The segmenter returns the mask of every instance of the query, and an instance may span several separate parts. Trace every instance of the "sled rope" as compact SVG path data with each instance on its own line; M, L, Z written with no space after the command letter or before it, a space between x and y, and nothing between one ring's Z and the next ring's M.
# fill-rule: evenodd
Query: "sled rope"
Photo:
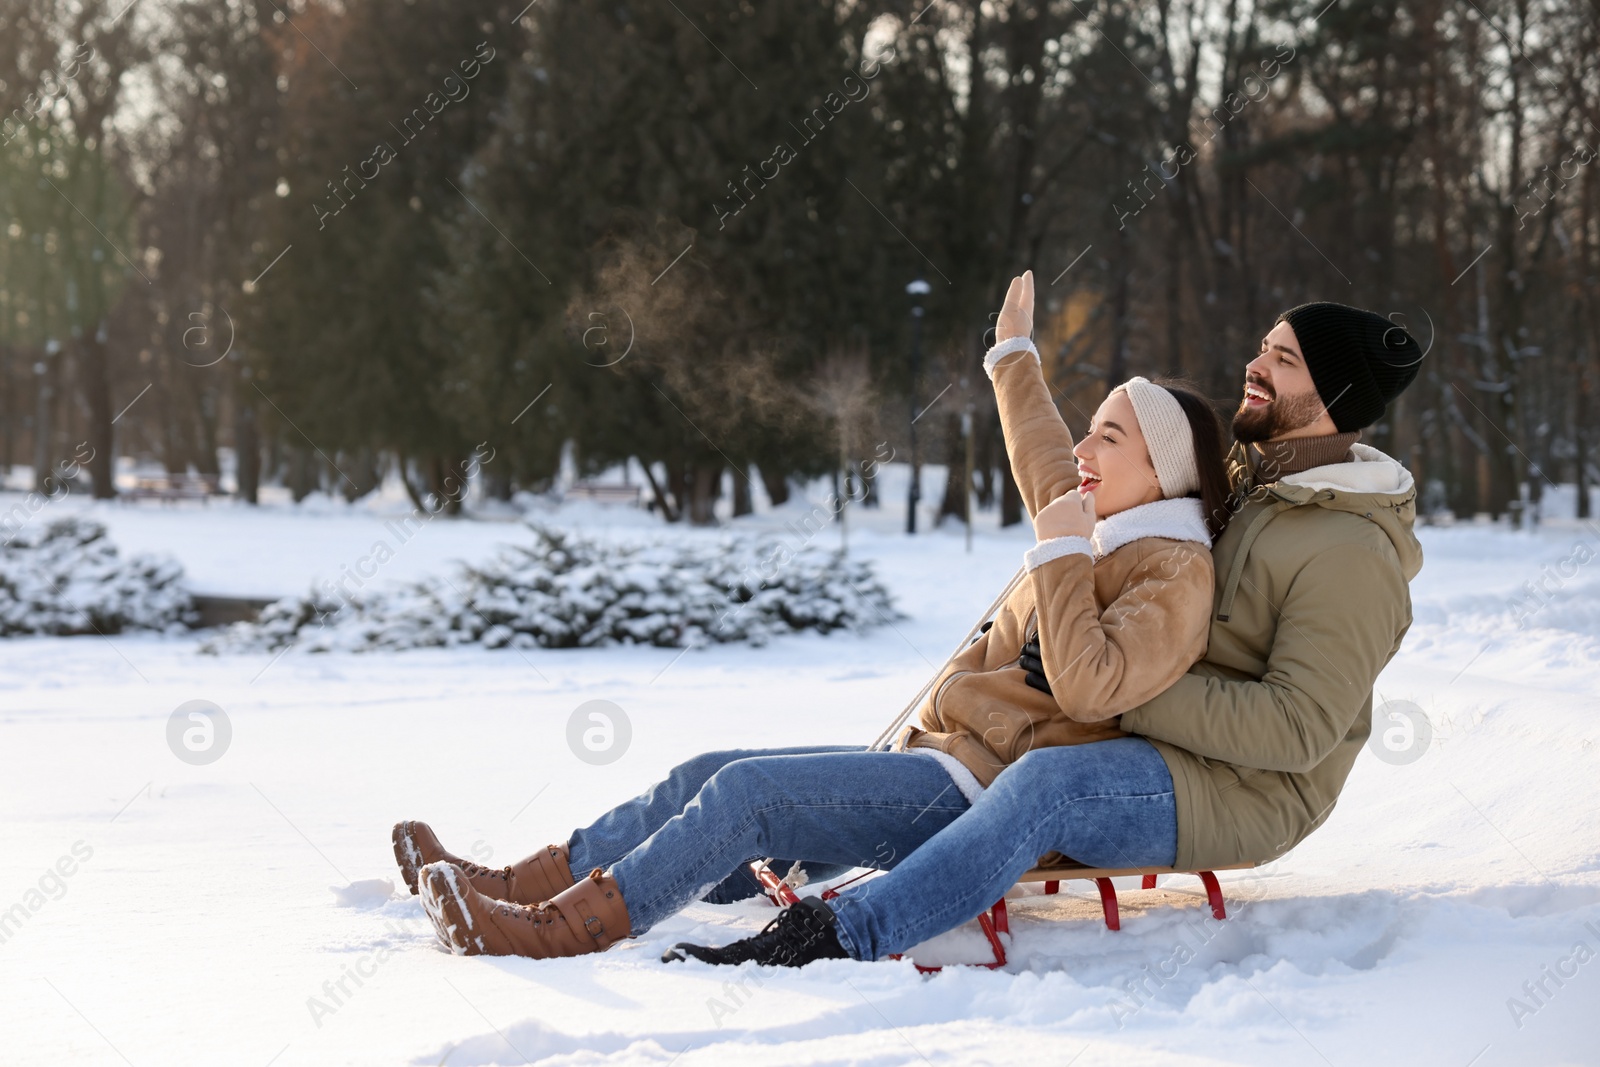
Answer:
M883 751L918 707L949 664L975 637L1006 601L1028 572L1025 565L1020 567L983 615L969 630L955 649L904 708L868 747L868 751ZM776 905L785 907L798 901L799 897L794 891L798 885L789 881L800 866L800 861L795 861L787 877L780 878L770 867L771 857L753 861L747 866L762 888L762 892ZM824 898L830 900L840 886L835 886L825 891ZM847 884L867 875L863 874L841 884Z
M952 660L969 645L985 623L991 619L1026 576L1028 568L1024 564L1016 573L978 621L971 628L944 662L890 724L877 737L869 747L867 751L883 751L919 706Z

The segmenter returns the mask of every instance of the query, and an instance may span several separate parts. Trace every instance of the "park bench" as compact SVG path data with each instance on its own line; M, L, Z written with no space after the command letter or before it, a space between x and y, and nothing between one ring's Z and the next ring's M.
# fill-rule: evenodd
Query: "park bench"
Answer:
M198 500L207 501L211 496L220 495L219 476L214 474L167 473L155 475L137 475L134 487L123 492L124 497L131 500L156 499L166 502L186 500Z
M618 503L638 506L640 494L640 486L577 482L564 493L565 499L587 500L604 503Z

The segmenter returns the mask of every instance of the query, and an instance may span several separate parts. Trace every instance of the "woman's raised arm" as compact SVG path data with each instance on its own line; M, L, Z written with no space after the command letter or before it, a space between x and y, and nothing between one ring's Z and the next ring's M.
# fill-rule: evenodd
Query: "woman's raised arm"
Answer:
M994 384L1001 423L1013 473L1030 519L1053 500L1076 487L1080 479L1073 451L1074 441L1054 403L1043 375L1038 352L1027 339L1032 331L1034 288L1031 270L1012 280L996 328L996 344L985 361L985 368Z

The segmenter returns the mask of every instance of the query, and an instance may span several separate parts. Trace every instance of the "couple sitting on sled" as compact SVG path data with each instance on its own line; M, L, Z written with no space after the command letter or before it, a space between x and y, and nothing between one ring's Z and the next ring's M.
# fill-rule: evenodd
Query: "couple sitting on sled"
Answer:
M1415 377L1422 352L1408 333L1376 314L1333 303L1306 304L1280 314L1249 364L1226 455L1220 422L1204 398L1180 385L1134 378L1110 392L1076 446L1054 405L1031 339L1032 272L1013 280L984 366L994 384L1008 453L1037 537L1021 575L980 637L947 663L911 726L885 751L839 746L711 752L688 760L642 794L515 865L491 870L450 855L424 823L402 822L394 830L395 857L442 938L456 953L559 957L594 952L647 930L693 901L733 902L762 892L747 863L768 856L824 879L858 866L887 870L826 900L805 897L755 935L721 948L679 944L665 958L800 966L821 958L884 959L975 917L1050 851L1090 866L1201 869L1272 860L1324 822L1371 729L1371 690L1411 622L1408 581L1420 571L1412 476L1399 462L1356 440Z

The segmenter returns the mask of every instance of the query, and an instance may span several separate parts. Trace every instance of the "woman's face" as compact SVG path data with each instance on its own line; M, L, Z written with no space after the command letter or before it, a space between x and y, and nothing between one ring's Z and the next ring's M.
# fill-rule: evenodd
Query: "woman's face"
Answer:
M1081 492L1093 494L1096 516L1105 517L1135 506L1160 500L1162 495L1145 441L1126 392L1117 392L1108 397L1099 407L1087 432L1073 450L1079 466Z

